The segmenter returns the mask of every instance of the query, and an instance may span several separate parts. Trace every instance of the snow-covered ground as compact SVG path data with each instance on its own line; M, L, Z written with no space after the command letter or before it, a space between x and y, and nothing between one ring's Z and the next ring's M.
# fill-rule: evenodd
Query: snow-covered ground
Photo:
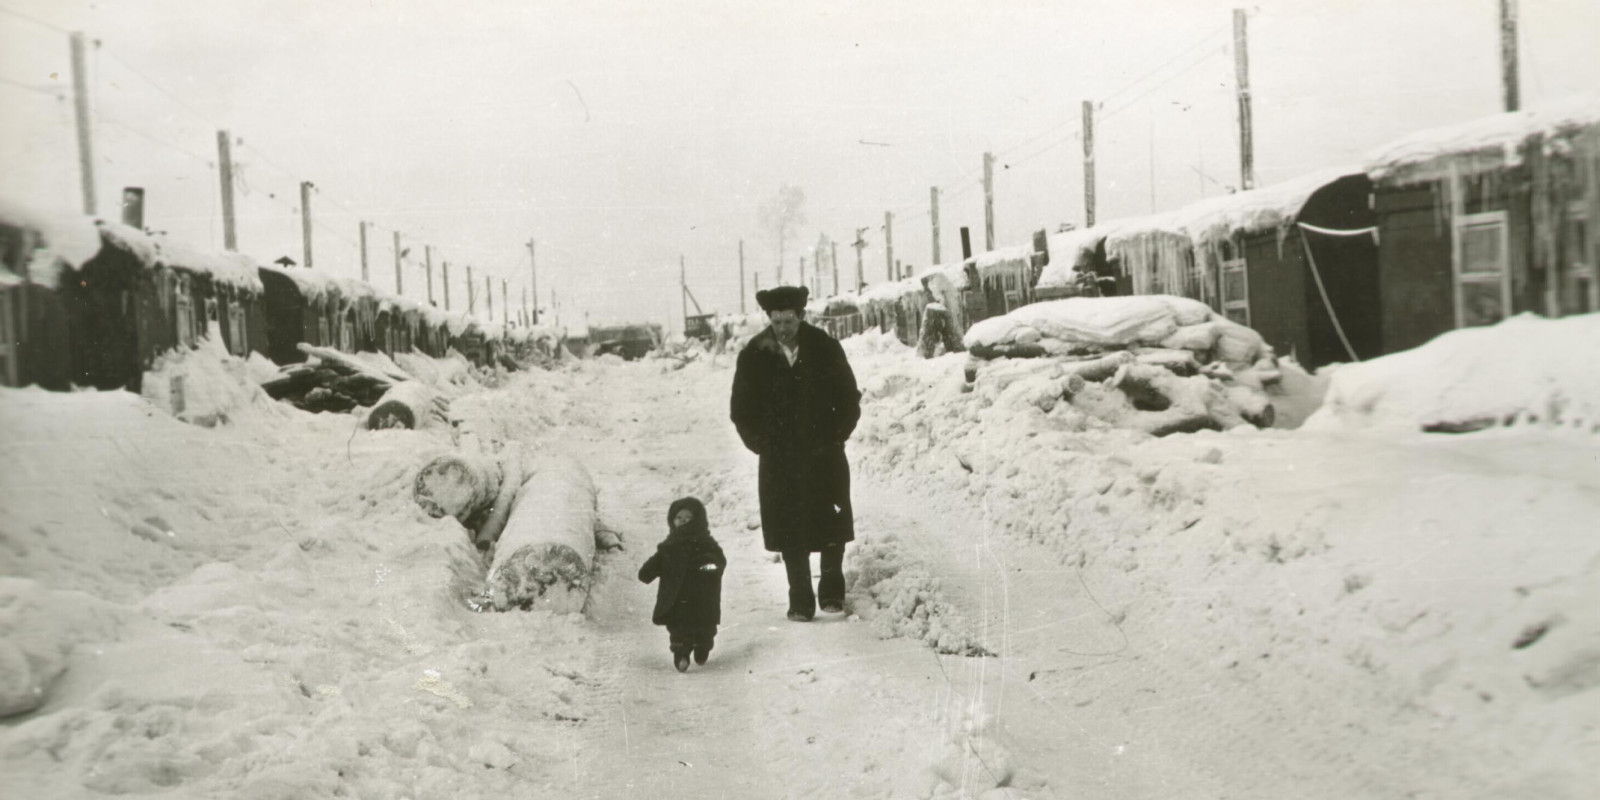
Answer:
M863 420L851 445L859 541L849 549L850 612L799 625L784 620L784 571L759 546L753 457L742 449L726 418L732 357L589 362L452 387L459 430L364 431L357 415L311 415L234 388L208 393L228 413L174 420L164 396L3 390L0 407L0 704L43 696L39 709L0 719L0 797L70 797L110 793L175 797L939 797L1585 797L1594 789L1600 735L1600 443L1590 426L1531 419L1468 435L1429 434L1391 423L1414 387L1380 362L1334 370L1328 411L1302 430L1240 428L1159 438L1115 427L1042 397L1024 367L985 368L965 392L961 355L923 361L891 339L864 335L846 343L865 394ZM472 613L462 600L483 585L483 566L454 519L431 519L410 500L415 471L439 452L507 443L575 455L594 473L603 525L622 534L628 549L602 555L586 614ZM729 559L719 640L708 665L676 674L636 569L663 534L667 503L684 493L700 496ZM246 364L190 370L201 381L246 380ZM1324 386L1285 370L1286 405L1308 406L1302 387ZM1555 366L1592 383L1596 366L1569 354ZM1414 359L1403 376L1419 376L1458 355ZM1472 391L1467 371L1437 393Z

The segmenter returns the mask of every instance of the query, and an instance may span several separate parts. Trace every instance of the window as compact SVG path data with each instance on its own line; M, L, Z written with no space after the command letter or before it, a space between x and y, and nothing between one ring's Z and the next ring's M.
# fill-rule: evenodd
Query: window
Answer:
M1247 263L1242 257L1230 257L1222 261L1220 267L1222 312L1228 319L1246 326L1250 326L1249 293L1248 286ZM1235 256L1236 252L1230 243L1221 251L1228 256Z
M1560 286L1559 310L1562 315L1587 313L1600 310L1600 275L1598 275L1592 235L1586 210L1581 203L1574 203L1568 210Z
M1455 295L1457 328L1492 324L1508 316L1510 309L1510 275L1506 212L1496 212L1462 215L1455 225Z
M193 299L190 293L190 284L187 277L179 275L175 283L175 310L174 314L177 340L179 344L192 346L195 342L196 321L193 306Z
M228 342L230 352L241 357L248 354L247 329L244 309L237 301L227 305Z

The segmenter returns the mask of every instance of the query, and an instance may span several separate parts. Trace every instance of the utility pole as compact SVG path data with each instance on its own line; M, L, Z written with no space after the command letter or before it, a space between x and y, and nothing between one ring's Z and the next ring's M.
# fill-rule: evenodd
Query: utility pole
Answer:
M936 265L941 263L940 244L939 199L939 191L938 186L930 187L930 210L932 233L932 246L931 255L932 263Z
M1239 111L1240 143L1241 191L1247 191L1254 188L1253 147L1253 129L1249 83L1247 31L1246 26L1246 13L1244 9L1233 9L1233 19L1236 79L1236 87Z
M836 296L840 294L839 281L839 271L837 261L837 241L830 241L830 263L832 267L833 279L833 295Z
M1082 103L1082 125L1085 227L1093 227L1095 223L1095 202L1096 198L1094 144L1093 103L1085 99Z
M434 295L432 277L432 268L431 245L425 245L425 271L427 282L427 299L430 306L434 304Z
M300 186L304 267L308 269L313 267L312 227L310 207L311 192L313 185L308 181L302 181Z
M368 251L367 228L368 224L365 220L358 223L359 235L359 249L361 273L361 279L364 283L369 281L369 270Z
M218 159L223 220L224 245L226 250L234 252L237 248L233 186L233 170L230 138L226 130L218 130L217 135Z
M892 238L892 212L885 212L885 237L886 259L886 271L888 280L892 282L895 280Z
M508 282L506 278L502 278L502 323L509 324Z
M486 313L486 320L491 323L493 314L492 293L492 279L490 275L485 274L485 288L484 292Z
M740 314L743 315L746 313L746 303L744 291L745 278L744 244L742 238L739 242L738 252L739 260L739 292Z
M444 307L446 311L450 310L449 268L448 261L442 262L442 282Z
M1500 37L1504 110L1508 112L1520 110L1520 83L1518 63L1518 10L1516 0L1500 0Z
M993 173L994 157L992 153L987 152L983 153L983 180L985 200L985 232L986 252L994 249L995 234L994 229L994 208Z
M528 291L526 286L522 291L522 305L521 318L525 324L531 325L531 318L528 311ZM552 296L555 294L552 289Z
M403 296L403 278L401 244L401 235L399 231L393 231L393 246L395 273L396 295Z
M88 85L85 46L85 35L81 32L72 32L69 37L74 94L74 102L83 207L85 215L96 215L96 200L91 121L89 115Z
M476 297L475 286L473 282L472 268L469 264L466 268L466 286L468 293L468 302L467 313L471 314L475 313Z
M798 280L798 285L802 286L806 286L806 260L804 254L798 256L799 265Z
M862 256L862 251L866 244L864 240L863 236L867 229L865 228L857 228L855 240L851 245L856 251L856 275L857 277L855 291L859 292L865 287Z
M532 321L534 325L538 325L537 292L536 244L534 239L530 239L527 244L530 254L530 264L532 292L534 299L534 307L532 311Z

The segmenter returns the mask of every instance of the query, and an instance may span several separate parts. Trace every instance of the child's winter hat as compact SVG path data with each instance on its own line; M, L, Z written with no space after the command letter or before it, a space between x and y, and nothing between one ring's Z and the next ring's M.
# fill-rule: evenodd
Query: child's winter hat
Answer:
M704 505L700 500L691 496L674 500L668 510L667 519L670 530L674 518L679 510L686 508L693 512L694 518L690 525L698 524L703 527L708 523Z

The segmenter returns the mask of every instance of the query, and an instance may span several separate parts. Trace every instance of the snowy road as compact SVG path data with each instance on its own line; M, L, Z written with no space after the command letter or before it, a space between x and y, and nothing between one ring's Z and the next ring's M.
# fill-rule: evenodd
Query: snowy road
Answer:
M754 457L742 450L725 416L731 365L654 360L522 373L500 388L469 390L454 405L476 438L574 453L595 473L603 524L625 535L627 550L602 556L587 615L470 613L459 599L482 576L456 522L426 518L409 500L411 476L432 455L452 446L444 431L356 432L348 415L306 415L266 403L213 430L181 424L127 394L0 392L1 456L19 466L0 487L0 644L19 644L50 690L43 708L0 721L0 796L77 797L89 792L176 797L283 798L345 796L389 800L499 795L595 798L1010 797L1581 797L1600 749L1600 540L1600 458L1591 440L1526 431L1404 439L1275 430L1156 438L1083 426L1032 405L1025 380L959 392L959 360L919 361L894 344L852 344L866 412L851 446L859 540L848 551L851 615L787 622L783 569L759 546ZM647 622L654 593L634 572L665 532L666 505L682 494L700 495L729 560L719 641L708 665L673 671L663 630Z

